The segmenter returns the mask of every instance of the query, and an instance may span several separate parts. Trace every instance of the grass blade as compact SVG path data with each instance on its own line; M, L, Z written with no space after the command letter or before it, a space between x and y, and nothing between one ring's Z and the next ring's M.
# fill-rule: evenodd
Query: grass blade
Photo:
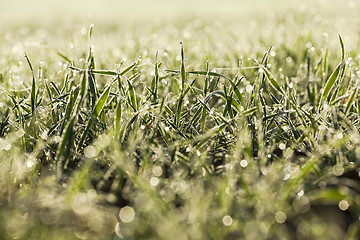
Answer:
M71 91L70 98L67 104L64 117L63 119L63 123L62 127L60 131L60 135L62 135L63 130L67 120L71 118L71 114L74 108L75 103L79 93L80 89L79 86Z
M345 111L345 115L349 115L348 114L355 99L355 97L357 93L358 89L356 88L355 88L352 93L347 103L346 109Z
M181 76L182 86L181 91L183 92L185 87L186 77L185 64L184 53L183 44L184 43L180 42L181 48L181 71L180 69Z
M100 75L109 76L116 76L118 73L116 71L110 70L91 70L90 69L91 73Z
M93 110L92 115L95 120L99 115L100 113L103 109L105 105L105 104L110 92L111 85L108 85L104 91L101 95L96 104Z
M321 95L320 100L319 109L319 111L322 106L324 102L327 98L329 95L330 90L331 90L335 83L338 78L338 77L340 70L342 64L340 63L333 72L327 81L324 89Z
M153 95L153 99L152 102L155 103L156 103L157 99L158 84L159 80L159 69L158 69L159 67L157 59L158 57L158 52L156 53L155 62L155 75L152 82L151 87L151 91Z
M31 96L31 107L32 115L36 114L35 113L36 97L36 86L35 77L32 65L28 57L25 52L25 58L30 68L32 75L32 79Z
M121 116L122 112L121 105L121 101L120 96L117 104L116 111L115 127L117 131L120 129Z
M137 111L137 103L136 98L135 91L133 86L129 80L127 80L128 84L129 95L132 108L135 110L133 111Z
M58 165L57 163L58 170L58 174L61 174L61 171L64 165L64 161L68 160L70 157L71 153L71 149L73 145L73 127L75 119L75 116L73 116L68 123L65 129L65 131L62 137L62 139L57 152L57 157Z
M282 89L279 85L277 81L266 67L262 67L262 70L263 68L265 74L269 80L272 86L283 95L285 95L284 91Z
M340 33L338 33L340 43L341 47L341 60L344 61L345 57L345 48L344 44L343 39Z

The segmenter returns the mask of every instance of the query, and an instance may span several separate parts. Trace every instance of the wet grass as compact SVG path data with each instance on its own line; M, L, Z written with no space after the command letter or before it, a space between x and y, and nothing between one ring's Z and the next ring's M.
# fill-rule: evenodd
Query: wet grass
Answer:
M12 50L3 50L0 65L0 113L0 234L2 239L265 239L357 239L359 232L360 197L359 172L360 137L359 126L360 103L358 99L360 53L350 48L340 33L324 35L317 23L312 23L300 33L296 33L308 15L295 13L285 18L274 17L274 23L261 27L261 36L250 35L252 28L248 29L243 39L231 24L225 31L220 24L198 20L170 25L162 23L150 30L146 23L136 31L130 26L123 26L125 30L75 26L69 27L60 44L54 43L58 33L32 30L7 32L0 40ZM12 42L19 34L24 40ZM347 36L349 45L353 45L352 37ZM183 29L179 37L176 29ZM270 25L272 32L265 31Z

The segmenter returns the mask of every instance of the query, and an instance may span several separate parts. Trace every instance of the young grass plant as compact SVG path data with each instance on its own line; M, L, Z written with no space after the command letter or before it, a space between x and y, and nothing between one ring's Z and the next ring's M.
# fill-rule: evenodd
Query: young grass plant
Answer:
M144 53L142 64L137 56L121 70L114 57L124 49L110 49L111 55L95 52L92 25L86 38L89 48L79 54L68 55L56 50L56 59L47 58L47 64L42 66L40 77L36 79L29 57L34 64L33 55L26 56L32 78L24 91L6 89L6 98L1 99L0 139L0 234L5 239L76 239L225 239L332 238L354 237L359 230L359 160L359 125L358 76L359 61L347 58L344 41L339 33L341 63L334 67L332 62L338 58L330 56L331 44L319 52L306 46L310 40L299 34L297 41L292 40L293 48L279 44L277 31L266 43L273 41L274 48L265 47L257 49L233 68L236 57L231 50L226 61L219 57L204 56L205 48L193 48L190 40L185 45L190 47L186 54L182 42L178 59L167 47L166 51L153 47L144 51L130 41L125 50ZM340 223L335 229L331 216ZM28 71L21 69L23 75L27 77Z

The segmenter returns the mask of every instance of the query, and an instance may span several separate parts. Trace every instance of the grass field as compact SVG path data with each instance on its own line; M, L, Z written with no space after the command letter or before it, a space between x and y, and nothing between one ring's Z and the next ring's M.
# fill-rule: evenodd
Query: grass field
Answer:
M334 0L324 1L243 1L139 1L130 3L123 1L62 1L55 3L42 0L0 3L0 239L359 239L360 231L360 101L359 97L360 69L360 6L358 2Z

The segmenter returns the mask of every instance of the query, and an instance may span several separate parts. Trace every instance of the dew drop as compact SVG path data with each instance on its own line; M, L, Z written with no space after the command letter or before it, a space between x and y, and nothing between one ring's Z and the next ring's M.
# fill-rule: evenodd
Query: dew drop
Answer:
M160 177L161 176L163 172L161 167L159 166L157 166L153 168L152 173L155 175L153 176Z
M344 169L343 166L342 166L338 164L334 166L333 165L332 171L335 176L340 176L344 173Z
M92 158L97 156L97 152L96 148L92 146L89 146L85 148L84 151L84 155L88 158Z
M348 209L349 205L349 203L345 200L341 200L338 205L341 210L344 211Z
M240 161L240 166L244 168L248 166L248 164L247 160L244 159Z
M285 150L286 146L284 143L280 143L279 146L279 147L281 150Z
M228 215L227 215L223 217L223 223L225 226L229 226L232 225L233 221L232 217Z
M126 206L122 208L119 213L120 220L125 223L128 223L133 221L135 217L135 212L132 207Z
M286 221L287 217L285 213L281 211L277 211L279 212L276 212L275 217L276 222L280 223L284 223Z
M156 177L151 177L150 182L150 184L154 187L158 185L159 183L159 179Z

